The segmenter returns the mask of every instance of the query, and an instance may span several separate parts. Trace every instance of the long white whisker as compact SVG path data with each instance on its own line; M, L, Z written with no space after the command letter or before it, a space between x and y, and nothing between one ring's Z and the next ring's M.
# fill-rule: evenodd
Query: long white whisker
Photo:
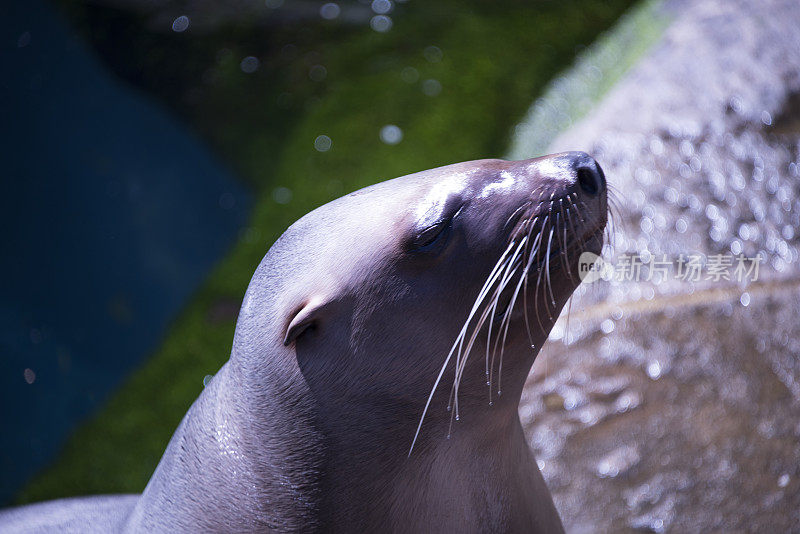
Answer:
M501 263L496 264L496 273L494 269L492 275L485 284L474 305L468 320L459 336L460 338L459 351L457 355L454 380L451 390L451 397L454 409L451 415L451 426L453 417L457 420L460 418L458 399L458 388L461 378L461 373L466 362L466 359L473 343L469 343L466 352L464 352L462 358L462 350L464 338L469 323L480 305L488 294L496 279L500 276L501 280L499 287L501 289L496 289L492 297L493 301L505 285L505 279L509 270L513 265L520 250L524 244L524 239L515 250L510 257ZM475 327L479 330L485 320L485 315L482 314L482 318Z
M503 253L490 274L486 282L481 290L471 311L463 327L446 358L437 376L425 405L408 454L410 456L412 452L431 402L437 388L441 380L453 354L461 339L464 335L475 312L485 297L488 290L493 284L497 277L497 273L502 271L508 253L513 249L516 242L512 241Z
M555 300L552 291L552 284L550 278L550 267L549 263L551 250L552 240L555 226L551 226L550 232L550 236L548 240L547 254L545 259L546 267L547 284L552 304L555 306ZM550 314L549 309L548 310L548 314Z
M502 292L517 269L516 262L524 245L527 240L527 236L524 236L507 263L506 271L494 292L491 302L495 306ZM456 370L456 378L454 382L455 399L456 407L458 404L458 391L462 375L466 364L466 360L475 338L477 335L477 330L472 337L467 352L462 360ZM486 313L482 317L483 320L478 322L475 329L479 330L485 321ZM457 420L460 417L457 411L455 414Z

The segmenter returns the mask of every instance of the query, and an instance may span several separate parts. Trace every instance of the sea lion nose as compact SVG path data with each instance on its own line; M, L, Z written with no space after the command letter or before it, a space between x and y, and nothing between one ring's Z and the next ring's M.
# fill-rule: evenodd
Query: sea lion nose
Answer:
M572 157L572 165L577 177L577 181L580 188L583 192L592 197L596 196L605 189L606 185L605 177L602 169L598 163L590 156L583 152L574 152L569 155Z

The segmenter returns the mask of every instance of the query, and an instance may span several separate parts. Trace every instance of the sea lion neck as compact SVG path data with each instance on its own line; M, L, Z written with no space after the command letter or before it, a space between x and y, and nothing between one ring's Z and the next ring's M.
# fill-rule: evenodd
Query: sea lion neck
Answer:
M316 527L319 522L318 488L324 448L314 422L314 412L302 391L302 381L294 382L289 374L276 373L273 380L260 384L255 380L256 374L249 371L233 358L221 368L189 410L173 436L157 468L128 520L126 531L230 531L241 532L278 530L291 531ZM214 506L218 513L210 515L202 503L206 495L216 495ZM284 387L289 390L279 392L288 402L271 404L263 400ZM175 503L171 497L176 491L191 492L195 497ZM281 453L281 461L275 461L276 450ZM169 515L160 511L169 507Z
M312 451L302 453L305 458L313 453L317 467L303 482L306 486L303 498L313 503L314 523L323 529L350 524L349 531L382 531L403 524L403 518L413 515L421 521L415 529L424 532L432 525L463 522L464 526L482 524L469 512L460 519L461 505L448 508L442 500L447 492L447 499L461 503L509 501L510 508L502 513L518 519L534 504L507 498L506 494L524 483L517 480L519 467L531 462L511 393L506 404L468 406L469 416L459 422L448 440L449 418L445 413L432 416L427 423L424 437L409 457L409 450L424 399L390 398L365 391L363 395L344 398L304 375L299 366L290 370L257 366L233 367L237 382L245 385L247 413L235 415L255 421L267 416L273 423L280 420L285 441L281 446L285 450L295 452L308 449L309 434L316 441ZM275 432L270 432L270 437L252 447L254 463L260 464L270 456ZM275 390L263 396L266 381L268 390L281 383L284 397L281 403L274 403ZM451 477L458 479L458 484L451 484ZM491 520L501 525L499 516Z
M517 490L521 487L544 489L544 484L526 445L517 413L511 410L492 421L482 418L471 421L448 438L438 430L446 430L446 426L433 428L429 438L422 440L412 454L408 456L408 442L397 437L408 433L406 427L393 436L389 434L375 435L372 428L351 428L347 435L337 432L325 441L330 448L321 484L320 519L323 525L347 525L346 531L365 532L523 531L522 525L536 524L530 517L552 517L550 499L537 499L538 491L525 494ZM548 525L542 532L558 532L560 525Z

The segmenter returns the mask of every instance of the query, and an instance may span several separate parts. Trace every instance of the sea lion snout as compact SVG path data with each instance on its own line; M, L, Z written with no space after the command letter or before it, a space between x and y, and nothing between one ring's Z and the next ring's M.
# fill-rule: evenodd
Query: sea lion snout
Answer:
M598 162L587 153L580 151L572 151L530 160L535 164L536 175L560 183L565 189L564 194L571 193L576 193L586 200L603 197L606 189L606 182L604 173Z
M504 228L513 230L506 234L506 239L514 239L522 226L533 225L546 233L552 228L555 234L565 241L561 246L567 246L573 241L583 241L591 235L603 229L607 221L607 185L604 173L598 162L585 152L574 151L555 154L517 162L509 162L507 170L520 178L519 183L522 189L510 193L505 200L506 205L518 205Z
M546 181L549 192L542 193L534 189L533 193L540 203L548 204L550 209L559 208L565 201L570 204L581 214L571 223L575 229L584 226L583 230L589 231L605 225L607 213L607 186L604 173L598 162L587 153L580 151L572 151L548 156L535 160L538 179Z
M585 194L591 197L595 197L605 189L606 185L604 173L597 161L587 154L583 152L573 152L574 166L580 188Z

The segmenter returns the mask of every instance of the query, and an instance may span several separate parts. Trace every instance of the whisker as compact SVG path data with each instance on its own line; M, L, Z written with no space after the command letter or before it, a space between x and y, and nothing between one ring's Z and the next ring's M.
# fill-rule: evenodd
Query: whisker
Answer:
M460 416L458 404L458 391L464 367L473 343L478 331L484 323L486 315L484 311L474 329L474 333L462 358L460 353L456 363L456 372L451 392L454 402L454 410L451 419L454 415L457 421ZM491 302L496 302L499 298L500 294L515 270L516 270L515 263L520 251L524 245L527 238L525 236L506 263L505 274L502 275L501 280L492 297ZM504 269L500 269L497 274L499 275Z
M414 446L419 436L420 430L435 393L456 348L467 329L472 318L475 312L485 297L488 290L495 282L497 275L496 273L501 271L508 255L516 244L513 239L496 264L479 294L458 337L454 343L443 364L436 378L423 410L408 455L410 456L413 451Z
M537 282L534 294L535 312L540 329L544 330L545 328L540 315L539 310L539 303L540 299L538 297L539 293L539 289L541 285L543 270L540 265L540 267L538 270ZM545 218L543 222L542 227L539 234L539 247L541 247L544 232L549 218L549 213Z
M452 390L452 394L454 398L454 416L457 421L460 416L458 401L458 392L466 361L478 332L484 324L487 315L485 310L478 322L474 328L472 336L462 359L457 360L456 365L456 373ZM501 281L495 290L491 300L492 308L496 307L497 302L502 292L518 268L517 261L527 241L527 236L524 236L510 257L506 265L505 273L502 277ZM453 414L451 414L451 424L452 422Z
M550 263L549 265L552 240L553 236L555 227L551 225L550 231L550 235L548 241L547 253L545 257L545 267L547 279L548 288L552 304L555 306L555 300L552 291L552 284L550 278Z
M554 279L551 270L551 259L556 247L560 257L555 263L556 274L562 267L570 280L574 281L572 250L581 251L592 236L582 234L579 229L589 228L584 213L590 213L585 203L575 191L556 199L556 193L541 185L532 191L526 202L515 210L505 221L504 229L513 224L509 244L494 265L479 292L435 379L426 401L408 455L412 453L435 395L449 367L453 363L453 382L448 395L449 424L448 438L452 432L453 422L460 419L460 390L470 356L486 327L484 371L488 388L488 403L492 405L495 380L497 396L501 396L504 357L513 315L519 299L522 303L526 333L531 347L535 349L528 303L529 291L533 291L533 310L541 331L547 333L540 306L544 306L548 321L552 321L558 305L554 293ZM607 222L603 231L606 244L612 241L617 230L612 224L615 212L621 211L618 200L609 187ZM573 301L570 297L567 308L564 344L569 345L570 320ZM536 275L535 285L530 281L532 271ZM500 312L501 301L506 307ZM505 302L504 295L510 295Z
M501 293L515 273L519 266L515 264L513 271L509 272L498 286L491 304L490 312L492 317L494 317ZM488 385L491 393L491 385L493 380L494 361L496 353L497 340L494 345L495 349L492 352L491 360L488 365L489 373ZM487 359L488 357L489 346L491 345L491 338L489 338L487 342ZM503 328L502 320L499 329ZM491 395L490 393L489 401L491 404ZM514 255L515 261L518 256Z
M532 336L528 312L527 298L529 273L530 267L539 252L539 244L541 240L541 233L537 233L537 237L532 246L528 256L528 261L523 276L524 281L523 294L523 306L524 320L529 341L532 348L534 348L533 336ZM529 230L529 237L532 233L537 217L531 222Z

